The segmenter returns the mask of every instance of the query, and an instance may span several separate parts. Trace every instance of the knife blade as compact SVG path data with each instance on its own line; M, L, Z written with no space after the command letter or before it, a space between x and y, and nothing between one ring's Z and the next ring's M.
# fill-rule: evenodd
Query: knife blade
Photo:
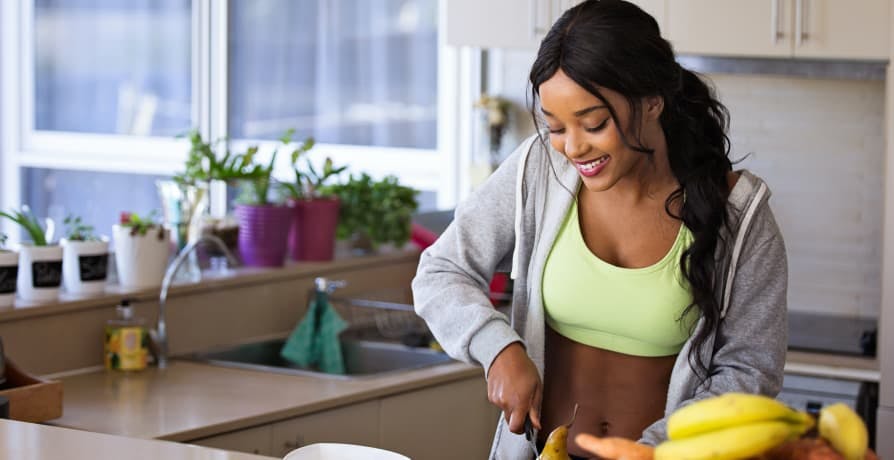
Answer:
M525 436L526 440L533 451L535 456L535 459L539 457L540 454L537 447L536 440L534 433L534 428L530 418L526 417L524 426Z

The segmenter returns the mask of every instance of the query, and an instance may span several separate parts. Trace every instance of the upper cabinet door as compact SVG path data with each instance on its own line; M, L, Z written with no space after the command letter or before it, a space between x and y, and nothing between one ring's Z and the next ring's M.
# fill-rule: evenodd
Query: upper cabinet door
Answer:
M558 18L564 0L447 0L447 13L446 41L448 45L463 46L534 49L539 47L540 42L554 20Z
M885 60L889 59L890 33L890 0L863 0L853 1L831 0L793 0L795 4L795 40L794 55L800 57L858 59L878 59Z
M793 4L788 0L671 0L667 6L667 29L664 34L672 43L677 53L702 55L788 57L792 56Z

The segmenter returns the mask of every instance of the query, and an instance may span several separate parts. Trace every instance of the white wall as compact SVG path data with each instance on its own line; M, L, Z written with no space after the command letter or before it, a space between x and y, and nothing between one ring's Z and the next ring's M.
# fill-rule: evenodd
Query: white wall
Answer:
M793 310L872 318L878 317L880 304L884 157L884 82L852 81L714 74L708 77L714 81L721 99L731 111L731 157L736 159L751 155L735 167L749 169L765 179L773 192L771 203L786 240L790 270L789 308ZM533 130L526 108L528 70L534 59L534 52L492 51L488 86L490 91L513 100L518 107L516 124L506 137L503 149L506 153Z

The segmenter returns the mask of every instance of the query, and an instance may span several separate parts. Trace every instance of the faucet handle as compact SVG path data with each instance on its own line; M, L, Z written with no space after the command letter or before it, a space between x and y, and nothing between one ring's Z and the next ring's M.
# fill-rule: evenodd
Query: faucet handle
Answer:
M344 280L331 280L324 277L317 277L314 281L315 290L319 292L325 292L329 294L333 292L337 289L347 286L347 282Z

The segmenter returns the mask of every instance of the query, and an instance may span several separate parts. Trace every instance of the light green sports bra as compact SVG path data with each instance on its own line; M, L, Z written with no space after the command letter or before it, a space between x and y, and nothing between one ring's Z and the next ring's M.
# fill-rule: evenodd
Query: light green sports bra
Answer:
M694 308L681 320L681 314L692 301L692 296L679 264L681 253L694 241L690 230L682 225L672 248L660 261L648 267L631 269L619 267L603 261L589 250L585 243L579 224L577 205L573 203L554 243L546 263L542 280L543 301L549 326L561 335L583 344L630 355L652 357L673 355L679 352L690 335L690 329L698 317L698 310Z

